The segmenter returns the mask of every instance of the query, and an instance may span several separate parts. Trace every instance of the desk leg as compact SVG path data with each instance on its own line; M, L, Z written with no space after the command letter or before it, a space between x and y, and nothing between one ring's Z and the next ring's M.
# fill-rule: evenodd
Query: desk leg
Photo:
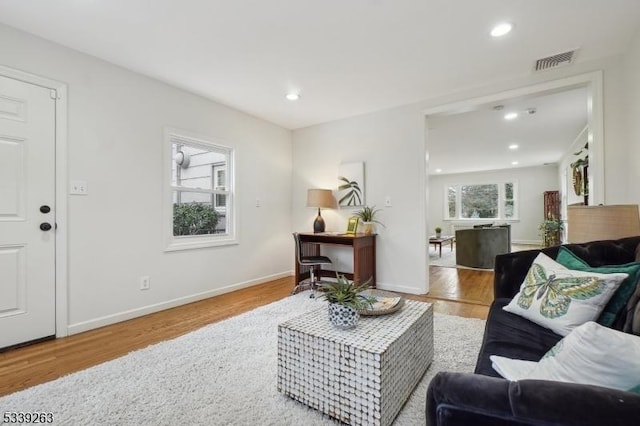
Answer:
M357 283L363 283L371 278L371 287L376 288L376 256L375 237L368 238L360 238L355 240L353 248L354 262L354 275L353 280Z

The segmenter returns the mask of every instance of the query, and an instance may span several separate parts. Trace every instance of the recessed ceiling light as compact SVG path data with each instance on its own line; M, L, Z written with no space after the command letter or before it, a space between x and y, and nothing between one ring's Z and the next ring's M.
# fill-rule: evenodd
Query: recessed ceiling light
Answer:
M509 120L513 120L517 118L518 117L518 113L516 112L511 112L504 115L504 119Z
M492 37L501 37L507 34L512 30L513 26L511 23L501 23L493 27L493 28L490 33Z
M517 161L512 161L511 164L513 165L517 165L520 163Z
M519 148L519 145L517 144L512 144L507 147L511 150L515 150Z
M442 169L438 168L439 169L435 169L436 174L437 173L441 173L442 171Z
M286 99L291 100L289 101L294 101L299 99L300 97L301 96L297 93L294 92L286 94Z

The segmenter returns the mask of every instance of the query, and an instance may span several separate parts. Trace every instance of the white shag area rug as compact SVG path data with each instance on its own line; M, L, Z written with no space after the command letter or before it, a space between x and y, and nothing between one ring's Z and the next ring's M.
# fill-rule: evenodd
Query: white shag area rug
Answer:
M308 297L308 291L296 295L206 327L175 339L150 346L109 362L0 398L0 412L53 412L55 425L337 425L336 421L277 392L277 324L326 303ZM472 372L484 330L484 320L434 314L434 361L396 419L394 425L425 425L426 387L437 371Z

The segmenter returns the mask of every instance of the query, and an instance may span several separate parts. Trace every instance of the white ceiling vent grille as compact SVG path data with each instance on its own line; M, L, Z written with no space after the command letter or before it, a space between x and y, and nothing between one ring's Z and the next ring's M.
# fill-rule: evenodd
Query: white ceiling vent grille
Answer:
M543 58L537 60L535 66L535 71L540 71L558 67L570 64L574 57L576 50L569 51L557 54Z

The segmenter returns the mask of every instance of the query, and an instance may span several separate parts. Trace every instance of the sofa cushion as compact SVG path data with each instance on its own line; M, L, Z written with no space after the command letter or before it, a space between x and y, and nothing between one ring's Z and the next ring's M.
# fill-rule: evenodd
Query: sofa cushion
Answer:
M562 337L548 329L538 325L526 319L501 309L509 303L511 299L495 299L490 308L487 320L483 342L476 366L475 373L496 377L501 377L492 369L491 355L500 355L508 358L535 361L539 361L542 356L559 341Z
M558 263L541 252L535 259L528 272L519 292L504 309L508 311L522 316L563 336L568 335L574 328L597 318L620 285L622 281L629 276L625 273L616 273L604 274L571 270Z
M528 250L498 255L495 260L494 277L494 295L496 299L507 297L511 298L518 293L520 285L525 278L531 264L537 255L542 252L553 258L557 256L560 246L556 246L537 250ZM611 265L629 263L635 261L637 247L640 241L640 236L621 239L563 245L592 266ZM616 328L621 330L624 322Z
M492 355L493 368L503 377L512 381L533 379L564 382L599 386L637 393L640 389L640 337L617 331L591 321L576 328L567 336L561 340L543 356L539 362L521 360Z
M531 379L549 380L592 385L612 388L627 391L640 386L640 337L617 331L593 322L588 322L575 329L567 336L559 342L529 371L526 378Z
M586 262L565 247L560 247L556 261L562 265L570 269L590 272L605 273L627 273L629 276L625 279L609 301L596 321L604 326L611 326L623 309L634 292L640 276L640 262L635 262L618 265L608 265L596 267L592 267Z

